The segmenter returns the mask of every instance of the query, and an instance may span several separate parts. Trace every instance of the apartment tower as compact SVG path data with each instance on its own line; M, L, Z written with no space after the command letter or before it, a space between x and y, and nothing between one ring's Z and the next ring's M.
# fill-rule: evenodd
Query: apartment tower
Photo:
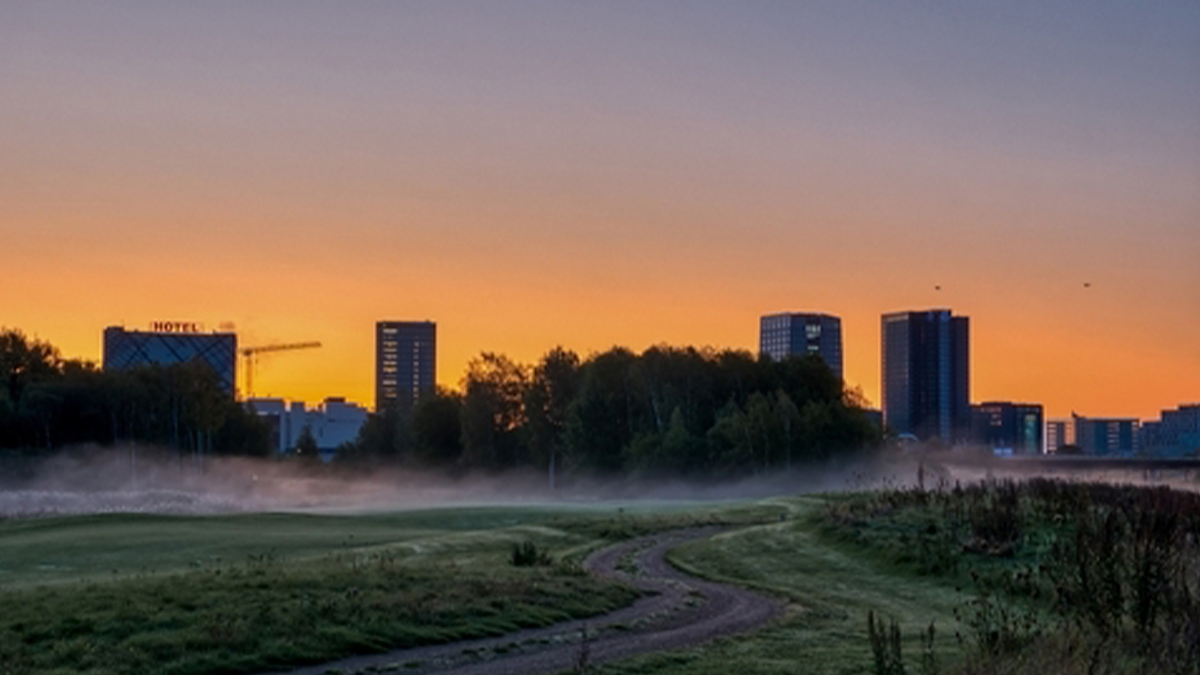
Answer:
M436 384L436 323L429 321L382 321L376 323L376 387L375 408L378 413L395 405L410 406L416 402L422 394L434 391Z

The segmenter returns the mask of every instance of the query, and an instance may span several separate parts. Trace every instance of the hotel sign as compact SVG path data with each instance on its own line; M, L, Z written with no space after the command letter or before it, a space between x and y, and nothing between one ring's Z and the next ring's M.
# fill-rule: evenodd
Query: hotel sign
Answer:
M152 332L169 333L180 333L193 334L202 332L202 327L200 323L196 322L170 321L154 321L151 325Z

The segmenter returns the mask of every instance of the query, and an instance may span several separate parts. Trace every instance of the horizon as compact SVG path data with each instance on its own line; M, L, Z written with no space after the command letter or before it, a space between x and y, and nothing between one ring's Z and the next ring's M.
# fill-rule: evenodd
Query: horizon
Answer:
M0 240L4 241L0 323L57 346L65 357L99 361L105 326L149 327L156 319L235 324L240 346L320 340L322 349L261 358L255 369L255 393L315 403L333 395L373 406L374 323L387 318L438 323L438 384L456 389L470 359L490 350L529 365L558 344L585 357L620 345L639 352L659 344L758 351L758 317L776 312L823 312L842 319L845 383L880 408L880 317L887 312L943 306L971 319L971 400L1041 402L1047 416L1153 417L1200 397L1200 79L1200 6L1180 1L1138 7L1104 1L1083 12L1031 3L997 6L855 4L834 6L661 2L575 6L536 2L425 5L282 3L169 6L118 0L86 5L8 3L0 23Z

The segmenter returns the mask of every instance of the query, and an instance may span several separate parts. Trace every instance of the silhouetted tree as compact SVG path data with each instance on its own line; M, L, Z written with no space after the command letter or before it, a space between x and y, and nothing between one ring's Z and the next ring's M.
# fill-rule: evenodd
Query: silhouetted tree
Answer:
M525 428L530 457L534 465L546 467L549 486L554 489L559 460L566 446L566 431L569 408L578 391L580 361L578 355L561 347L556 347L543 356L541 362L535 367L525 394L524 408L526 419Z
M319 448L316 440L309 425L305 425L302 430L297 440L295 451L296 456L302 460L315 461L319 460Z
M464 397L461 411L463 459L469 466L490 469L505 469L519 465L525 459L519 432L524 422L524 400L528 377L526 368L499 354L485 352L468 364L468 371L463 381Z
M47 343L28 340L17 330L1 330L0 335L0 447L48 450L75 443L111 444L117 441L162 445L192 452L197 461L207 454L240 451L265 452L266 432L262 422L249 416L225 390L215 372L200 361L169 366L146 366L123 371L101 372L88 362L61 359L57 350Z
M417 460L420 465L440 467L453 465L459 461L462 454L462 398L453 392L439 391L432 395L424 397L419 401L414 411L412 422Z

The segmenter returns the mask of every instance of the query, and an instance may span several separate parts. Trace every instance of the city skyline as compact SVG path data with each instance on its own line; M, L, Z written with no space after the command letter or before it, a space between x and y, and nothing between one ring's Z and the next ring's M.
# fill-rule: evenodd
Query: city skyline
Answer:
M436 378L436 321L424 320L381 320L374 323L374 364L373 375L374 410L381 410L380 400L393 399L398 390L399 377L403 377L415 400L420 391L431 391L434 385L456 391L456 386L446 384ZM222 323L218 329L208 330L203 322L185 321L153 321L143 330L123 325L104 328L102 358L93 362L99 367L109 368L110 344L115 333L139 337L143 341L200 338L229 338L236 351L237 334L233 323ZM788 319L787 333L792 333L791 322L801 320L802 326L815 320L834 323L837 354L841 349L840 318L828 314L788 312L760 315L758 351L727 346L706 345L701 348L739 350L760 356L767 355L778 360L782 356L771 352L785 347L773 343L768 347L768 335L782 334L779 325L768 325L770 320ZM995 399L988 401L975 396L970 390L970 374L974 365L969 353L970 338L965 331L969 317L953 316L950 309L912 309L881 314L881 346L887 351L886 335L889 325L904 318L906 326L912 319L944 315L961 325L967 355L963 357L966 367L966 402L972 408L985 404L995 404ZM400 344L399 339L412 351L412 360L408 370L400 371L398 357ZM171 363L179 360L167 353L165 358L154 359L148 356L142 359L146 363ZM335 392L324 392L316 400L330 399L346 400L345 396ZM273 398L308 401L313 399L267 394L253 398ZM868 406L883 411L884 401L877 403L867 400ZM803 344L804 352L820 355L811 344ZM1146 421L1154 419L1154 415L1133 415L1134 419ZM861 386L845 381L846 389L861 391ZM1188 401L1181 401L1176 405L1196 407ZM247 400L247 393L239 389L236 393ZM1044 426L1056 421L1047 415ZM231 371L221 376L228 380L233 375ZM881 381L881 392L886 388L886 382ZM79 358L65 353L63 358ZM839 379L843 379L838 370L833 369ZM886 374L881 370L881 380L886 380ZM1078 416L1074 407L1070 415ZM581 354L586 357L598 352ZM524 365L532 366L534 359Z
M0 323L56 344L67 355L99 361L101 326L143 328L160 318L236 324L242 345L319 340L323 349L260 360L255 393L315 401L331 394L372 401L372 323L387 316L433 317L442 325L437 364L441 384L456 388L469 360L487 349L529 364L558 344L584 355L620 344L639 351L657 343L756 349L758 316L782 307L818 308L842 317L846 381L880 406L880 315L907 308L948 306L972 318L973 399L1042 402L1047 416L1154 417L1160 410L1195 400L1200 379L1200 158L1200 8L1191 3L1097 3L1084 11L1036 4L783 6L702 2L610 3L600 6L466 3L444 6L281 4L172 6L118 1L94 4L12 3L0 10L0 241Z

